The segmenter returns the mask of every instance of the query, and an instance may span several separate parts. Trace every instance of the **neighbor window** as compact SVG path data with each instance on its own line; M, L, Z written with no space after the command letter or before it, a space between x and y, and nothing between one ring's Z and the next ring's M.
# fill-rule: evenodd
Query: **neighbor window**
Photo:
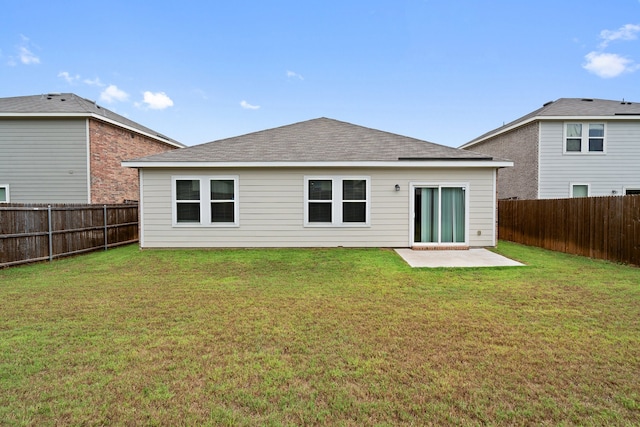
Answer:
M566 153L601 153L605 151L605 124L601 123L565 123L565 145L564 149Z
M625 195L640 195L640 188L635 188L637 189L631 188L626 188L625 191Z
M0 203L7 203L10 201L9 198L9 186L7 185L0 185Z
M369 177L305 177L305 226L360 226L369 224Z
M580 197L588 197L589 195L589 185L587 184L572 184L571 187L571 197L575 198Z
M204 176L202 177L174 177L174 225L234 226L238 226L238 203L237 199L238 177L218 177Z

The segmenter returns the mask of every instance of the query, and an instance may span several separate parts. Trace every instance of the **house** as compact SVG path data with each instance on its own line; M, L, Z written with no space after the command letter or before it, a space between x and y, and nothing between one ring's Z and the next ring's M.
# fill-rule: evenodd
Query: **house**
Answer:
M496 245L496 175L499 168L512 166L511 162L472 152L444 146L326 118L320 118L123 162L124 166L139 169L141 213L140 242L142 248L181 247L414 247L447 248L487 247Z
M137 200L139 193L137 171L120 166L124 159L154 154L183 147L180 143L102 107L91 101L69 93L0 98L0 202L33 203L121 203L127 200Z
M512 122L484 134L465 144L461 148L488 155L510 159L516 163L514 167L501 173L498 180L498 198L538 199L635 194L640 193L640 111L640 103L595 99L562 98L545 104L540 108Z

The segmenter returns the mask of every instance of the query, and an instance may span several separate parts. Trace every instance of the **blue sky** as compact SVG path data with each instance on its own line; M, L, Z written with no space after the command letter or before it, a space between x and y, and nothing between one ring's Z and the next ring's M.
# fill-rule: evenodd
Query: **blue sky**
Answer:
M327 117L452 146L462 145L475 137L561 97L599 98L640 102L640 0L584 1L445 0L293 1L219 1L31 1L3 1L0 31L0 98L54 92L73 92L188 145L196 144L319 117Z

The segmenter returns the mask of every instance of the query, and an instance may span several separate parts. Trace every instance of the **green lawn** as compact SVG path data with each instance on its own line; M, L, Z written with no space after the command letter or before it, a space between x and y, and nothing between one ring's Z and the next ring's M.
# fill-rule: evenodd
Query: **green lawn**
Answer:
M173 251L139 251L136 245L47 263L0 270L0 425L447 425L640 425L640 269L501 242L497 252L527 263L528 267L471 269L411 269L390 249L336 249Z

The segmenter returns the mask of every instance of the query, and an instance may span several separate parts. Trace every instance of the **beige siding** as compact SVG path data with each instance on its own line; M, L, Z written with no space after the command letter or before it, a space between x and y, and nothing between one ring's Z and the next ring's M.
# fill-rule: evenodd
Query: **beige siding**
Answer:
M11 201L17 203L88 203L87 167L87 148L86 119L0 119L0 184L9 184Z
M409 210L409 182L416 182L468 184L470 193L469 218L469 246L492 246L495 240L493 168L463 169L359 169L355 170L333 169L188 169L150 169L142 170L142 214L143 228L141 245L146 248L161 247L321 247L325 246L380 247L409 247ZM188 175L235 175L239 177L239 227L228 228L172 226L171 177ZM304 227L304 176L371 176L371 225L367 227ZM400 184L401 191L394 191L395 184Z

